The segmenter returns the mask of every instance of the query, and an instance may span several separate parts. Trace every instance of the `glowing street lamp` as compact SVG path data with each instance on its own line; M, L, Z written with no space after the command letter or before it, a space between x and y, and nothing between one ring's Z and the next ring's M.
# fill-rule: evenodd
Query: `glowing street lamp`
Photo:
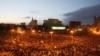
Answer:
M100 35L100 32L98 31L93 30L93 34Z
M84 29L79 28L78 31L82 31Z
M10 30L11 34L11 40L13 40L13 35L14 37L13 33L15 33L15 30L13 29Z
M15 33L15 30L13 29L10 30L11 34L12 37L13 33Z
M24 34L26 32L19 27L17 29L17 33L22 34Z
M22 28L18 27L17 30L18 36L22 36L21 41L22 39L22 43L24 40L24 36L25 32Z
M25 32L21 30L19 31L17 31L17 33L22 34L26 33Z
M34 29L32 30L31 31L31 35L35 35L36 31Z
M72 29L70 32L72 35L72 41L71 41L73 44L73 39L74 35L73 37L74 31Z
M11 32L15 32L15 30L13 29L11 29Z
M71 30L70 33L73 34L75 32Z
M52 31L49 32L51 36L51 42L52 40L52 36L54 32Z
M33 33L35 33L35 30L30 31Z
M55 32L51 31L48 33L52 34Z

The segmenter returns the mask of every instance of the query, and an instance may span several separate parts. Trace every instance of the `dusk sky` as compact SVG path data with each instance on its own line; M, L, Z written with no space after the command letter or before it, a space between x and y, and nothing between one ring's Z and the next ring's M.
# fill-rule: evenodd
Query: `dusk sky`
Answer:
M78 10L82 8L84 8L91 7L96 5L100 5L100 0L0 0L0 23L15 23L26 22L26 23L30 22L32 16L34 19L37 19L39 24L41 24L44 19L52 18L59 19L63 21L65 20L65 17L67 22L67 15L66 17L63 15L68 13L68 16L70 12L73 12Z

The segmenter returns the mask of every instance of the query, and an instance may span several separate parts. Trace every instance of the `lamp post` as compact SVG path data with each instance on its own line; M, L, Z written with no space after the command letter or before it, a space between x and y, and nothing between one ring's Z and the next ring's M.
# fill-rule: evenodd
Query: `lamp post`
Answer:
M10 30L11 41L14 43L16 42L13 40L14 38L13 39L14 35L13 33L15 33L15 30L13 29Z
M73 44L73 40L74 34L73 36L74 32L72 29L70 32L72 36L71 41L72 45Z
M76 30L71 30L70 32L72 36L71 40L71 44L75 44L74 41L75 43L74 38L74 32L75 34ZM73 50L74 52L73 56L76 56L76 48L72 45Z
M15 34L15 30L13 29L12 28L10 32L11 34L11 38L13 35L14 32Z
M42 30L42 39L43 37L44 31L44 27Z
M31 34L35 34L36 31L34 30L30 31L33 33Z
M49 32L51 37L50 36L52 42L52 36L54 32L52 31Z
M25 31L20 28L18 28L17 31L18 35L23 38L21 38L22 42L21 40L22 44L24 41L24 37Z

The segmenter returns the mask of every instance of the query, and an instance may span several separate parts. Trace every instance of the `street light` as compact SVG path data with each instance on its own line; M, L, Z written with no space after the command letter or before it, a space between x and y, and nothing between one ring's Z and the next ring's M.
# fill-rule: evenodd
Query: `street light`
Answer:
M12 35L15 31L16 30L12 29L10 31L11 33L11 37Z
M12 34L16 31L13 29L10 30L11 35L12 37Z
M34 30L30 31L34 34L36 31Z
M73 39L74 35L73 36L74 32L72 29L70 32L72 36L72 38L70 39L72 39L71 43L73 43Z
M24 34L25 36L25 32L22 28L18 27L17 30L18 36L23 37L21 39L23 44L24 41L24 36L25 38Z
M52 40L52 36L54 32L52 31L49 32L51 36L51 42Z
M16 42L14 41L13 40L14 34L12 33L15 33L15 30L13 29L10 30L11 37L11 41L14 43Z
M22 34L24 34L26 32L19 27L17 29L17 33Z
M11 32L15 32L15 30L13 29L11 29Z
M75 32L72 30L69 32L72 34Z

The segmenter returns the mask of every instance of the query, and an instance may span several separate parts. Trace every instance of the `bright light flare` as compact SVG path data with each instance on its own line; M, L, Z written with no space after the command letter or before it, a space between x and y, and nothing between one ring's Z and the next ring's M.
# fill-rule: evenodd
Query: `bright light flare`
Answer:
M52 27L52 30L65 30L67 28L63 27Z
M70 33L73 34L75 32L71 30Z
M52 34L55 32L51 31L48 33Z
M24 34L26 32L24 31L20 28L18 28L17 31L17 33L22 34Z
M32 30L32 33L35 33L35 30Z
M93 31L94 34L100 35L100 32L96 31Z
M15 30L13 29L11 29L11 32L15 32Z
M82 31L84 29L79 28L78 31Z

